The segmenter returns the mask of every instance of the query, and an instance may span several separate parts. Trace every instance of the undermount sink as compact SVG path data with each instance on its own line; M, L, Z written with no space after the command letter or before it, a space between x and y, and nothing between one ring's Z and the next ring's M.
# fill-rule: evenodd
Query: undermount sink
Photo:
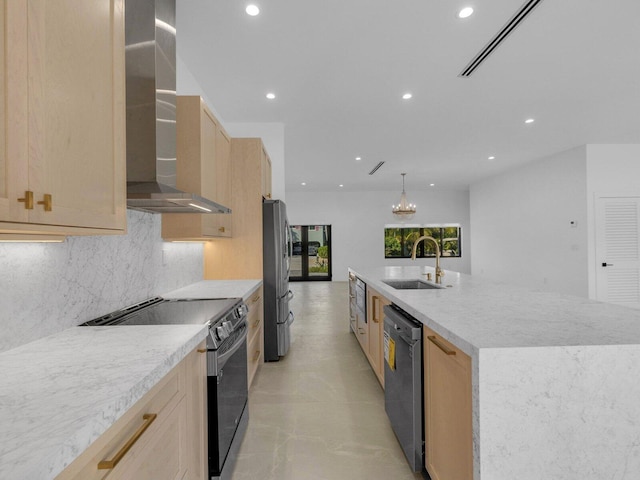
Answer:
M441 289L445 287L418 279L414 279L400 280L388 279L390 280L382 280L382 282L390 286L395 289Z

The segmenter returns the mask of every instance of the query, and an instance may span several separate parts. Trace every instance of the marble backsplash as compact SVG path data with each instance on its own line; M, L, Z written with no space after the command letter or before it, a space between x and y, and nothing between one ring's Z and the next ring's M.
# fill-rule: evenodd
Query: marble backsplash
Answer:
M0 243L0 351L7 350L65 329L120 308L201 280L203 276L203 246L198 243L168 243L161 240L161 215L127 210L128 234L115 236L69 237L64 243Z

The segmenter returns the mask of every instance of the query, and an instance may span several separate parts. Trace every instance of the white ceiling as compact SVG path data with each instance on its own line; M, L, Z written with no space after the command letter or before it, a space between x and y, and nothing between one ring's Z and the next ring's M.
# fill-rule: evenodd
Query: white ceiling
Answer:
M315 190L353 190L400 190L402 172L407 172L407 190L437 188L467 189L470 183L540 157L588 143L640 143L640 0L544 0L469 79L457 75L519 8L525 0L256 0L262 11L256 18L244 13L247 2L235 0L178 0L178 40L183 58L225 122L282 122L285 126L286 191ZM456 17L457 10L468 5L475 7L475 14L463 21ZM373 177L367 174L380 160L387 162ZM410 101L400 99L405 91L414 94ZM270 90L278 96L274 101L264 97ZM523 123L529 117L537 119L532 125Z

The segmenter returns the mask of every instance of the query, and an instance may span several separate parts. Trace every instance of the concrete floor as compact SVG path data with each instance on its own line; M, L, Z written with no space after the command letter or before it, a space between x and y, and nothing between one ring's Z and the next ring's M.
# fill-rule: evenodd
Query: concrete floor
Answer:
M297 318L292 326L293 340L289 354L279 362L267 363L261 366L251 388L249 401L250 415L249 426L240 451L232 480L264 479L269 480L407 480L424 478L419 474L412 473L391 428L384 409L384 394L353 334L349 332L348 293L347 282L301 282L289 284L296 296L290 305Z

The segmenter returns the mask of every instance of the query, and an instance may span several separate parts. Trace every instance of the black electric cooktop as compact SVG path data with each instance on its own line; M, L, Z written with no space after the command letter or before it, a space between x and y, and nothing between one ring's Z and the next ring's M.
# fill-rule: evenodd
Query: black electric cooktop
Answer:
M169 300L156 297L97 318L82 324L84 326L136 325L202 324L208 324L213 325L241 302L241 298L209 299L189 299Z

